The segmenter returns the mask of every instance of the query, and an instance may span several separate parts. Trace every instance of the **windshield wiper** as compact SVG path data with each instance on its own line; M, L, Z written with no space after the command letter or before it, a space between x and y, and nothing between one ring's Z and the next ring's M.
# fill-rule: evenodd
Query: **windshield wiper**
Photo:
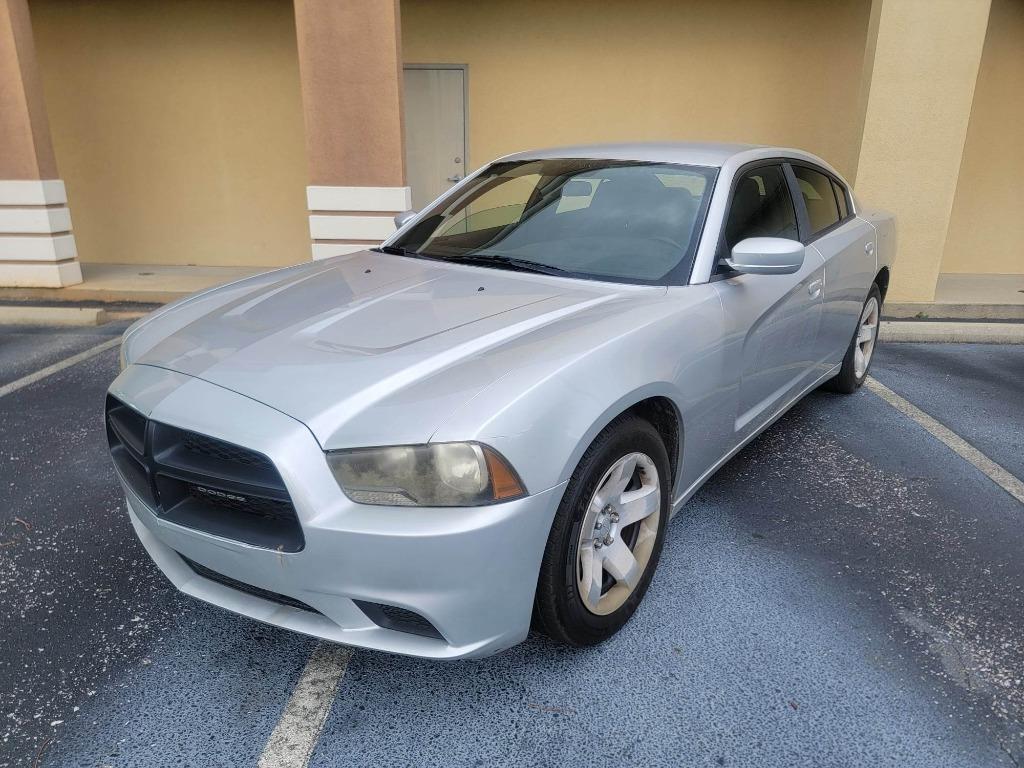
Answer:
M399 246L383 245L372 249L371 250L393 255L400 255L404 256L413 255L418 255Z
M386 254L399 255L453 263L461 263L540 274L576 276L576 273L558 267L542 264L527 260L498 254L481 253L456 256L445 256L405 249L399 246L388 245L372 249Z
M464 263L483 266L488 266L526 272L554 275L574 275L575 273L558 267L542 264L536 262L498 254L479 253L460 256L448 260L454 263Z

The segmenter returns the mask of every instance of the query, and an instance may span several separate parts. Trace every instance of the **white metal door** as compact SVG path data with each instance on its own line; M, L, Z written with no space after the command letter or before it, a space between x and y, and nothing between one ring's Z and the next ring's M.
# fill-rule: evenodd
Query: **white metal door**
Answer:
M461 68L434 68L426 66L404 68L406 171L414 209L420 210L463 177L466 172L465 70Z

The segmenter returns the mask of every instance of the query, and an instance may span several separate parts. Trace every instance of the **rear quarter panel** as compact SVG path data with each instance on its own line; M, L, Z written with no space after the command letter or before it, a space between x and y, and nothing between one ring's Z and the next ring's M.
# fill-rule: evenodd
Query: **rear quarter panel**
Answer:
M894 215L881 209L865 208L858 208L858 216L871 224L875 231L876 241L875 255L876 259L876 272L884 267L891 268L896 258L897 246L897 234L896 221Z

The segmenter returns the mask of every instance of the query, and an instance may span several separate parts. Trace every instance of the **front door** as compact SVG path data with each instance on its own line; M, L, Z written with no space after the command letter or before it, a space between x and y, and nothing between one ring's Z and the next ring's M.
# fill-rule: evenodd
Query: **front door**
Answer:
M821 318L824 262L814 248L807 248L802 268L796 274L782 275L737 274L713 283L720 294L727 325L737 330L741 347L737 368L738 386L734 431L741 440L757 429L811 381L814 370L816 342ZM795 206L782 164L769 163L749 168L741 173L733 190L725 225L723 248L725 254L738 242L749 237L777 237L800 240Z
M414 209L420 210L464 177L466 173L466 119L465 114L466 70L461 67L410 66L404 69L404 107L406 172Z

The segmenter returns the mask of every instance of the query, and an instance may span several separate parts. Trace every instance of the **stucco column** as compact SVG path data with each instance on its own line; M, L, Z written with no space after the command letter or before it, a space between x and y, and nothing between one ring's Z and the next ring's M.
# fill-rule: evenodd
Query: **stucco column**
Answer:
M399 6L397 0L294 0L310 180L307 194L314 259L353 252L379 243L394 231L393 214L411 208L411 195L405 179L402 112L402 64L400 46Z
M874 0L865 67L866 102L863 134L855 185L858 195L869 204L890 210L898 216L898 252L887 301L928 302L933 300L957 184L989 14L990 0Z
M0 285L58 287L82 282L64 185L58 176L45 107L26 0L0 0Z

